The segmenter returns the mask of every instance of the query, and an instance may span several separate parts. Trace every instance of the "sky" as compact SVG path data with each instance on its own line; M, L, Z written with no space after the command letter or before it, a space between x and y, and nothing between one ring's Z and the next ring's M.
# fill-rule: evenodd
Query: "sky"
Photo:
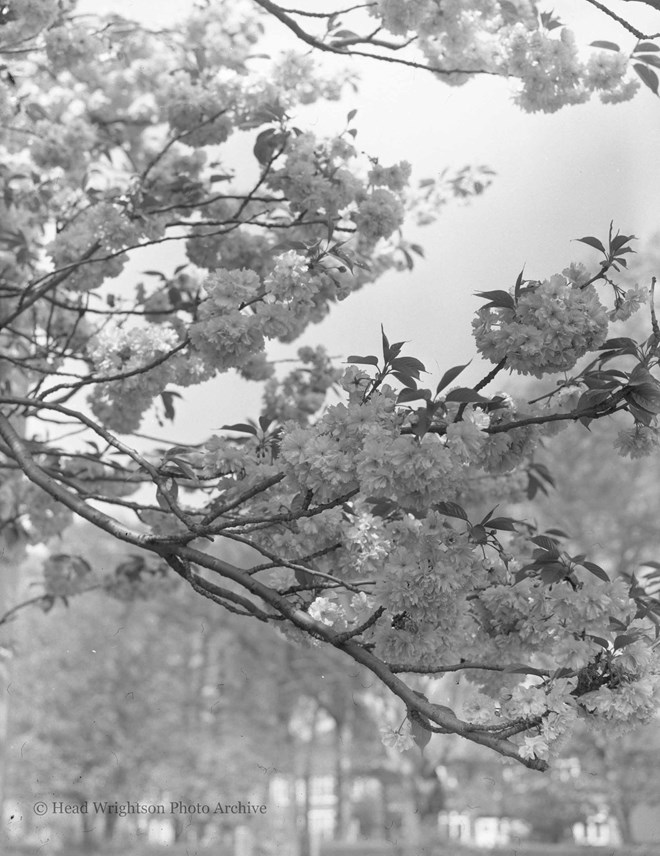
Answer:
M325 344L330 353L343 358L350 353L378 353L381 322L391 340L409 340L407 353L422 359L430 373L427 385L434 385L447 367L467 362L474 354L470 322L480 301L473 292L511 287L523 266L528 279L546 278L574 261L596 263L596 252L574 241L585 234L606 237L609 223L642 241L660 229L660 100L644 87L632 101L613 106L592 102L563 109L552 115L524 113L512 103L512 86L506 81L478 78L461 87L448 87L425 72L362 60L358 65L361 81L358 94L348 93L339 104L318 104L302 110L298 124L322 134L343 129L347 112L356 108L357 146L386 165L407 159L413 166L413 180L436 175L445 167L459 168L467 164L486 164L497 172L492 187L469 204L449 203L436 223L419 231L408 227L405 234L423 245L427 253L411 273L391 273L336 306L322 325L311 327L293 346L274 345L269 353L280 359L292 356L301 344ZM226 376L194 390L187 390L175 425L163 433L174 441L197 442L222 425L258 415L260 387ZM581 43L607 38L631 48L636 40L585 0L557 0L546 7L574 27ZM171 24L191 7L188 0L86 0L79 5L83 11L112 11L163 26ZM609 7L640 27L660 31L660 13L638 3L610 0ZM159 248L139 254L128 270L133 277L158 262L161 270L182 260L175 250ZM269 34L270 53L301 46L286 29L275 22ZM339 6L330 0L297 0L295 7L308 10ZM476 359L464 376L467 382L476 382L488 368ZM346 59L324 58L326 69L340 68ZM151 419L142 430L164 436Z

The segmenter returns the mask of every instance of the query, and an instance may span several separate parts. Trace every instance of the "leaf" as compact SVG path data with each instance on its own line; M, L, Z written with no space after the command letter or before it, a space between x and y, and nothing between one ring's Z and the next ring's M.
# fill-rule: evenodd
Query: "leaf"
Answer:
M175 410L173 404L173 398L182 398L180 393L173 391L166 391L161 392L161 398L163 402L165 412L165 416L168 420L173 421L175 417Z
M412 389L417 389L417 383L416 379L409 375L402 372L393 371L391 375L397 379L406 386Z
M587 634L587 637L606 650L610 649L609 648L609 642L605 639L601 637L590 634Z
M610 240L610 249L615 252L633 252L631 248L625 250L621 249L631 240L636 239L636 235L623 235L618 233L615 237Z
M435 510L444 515L461 519L468 522L468 517L466 511L457 503L446 501L442 501L434 505Z
M389 351L388 360L392 361L397 358L403 347L406 342L399 342L390 346ZM400 359L406 359L405 357Z
M346 363L358 364L371 365L377 367L379 362L378 357L372 355L366 356L360 356L352 355L347 358Z
M604 581L609 583L610 578L604 569L595 563L588 561L583 561L579 564L595 576Z
M639 55L635 55L635 59L636 59L647 65L651 65L660 68L660 57L654 55L644 56Z
M540 575L542 581L544 585L552 585L561 581L566 577L567 569L563 566L556 563L551 564L541 570Z
M658 94L659 79L657 74L646 66L639 63L634 63L633 67L636 72L645 85L652 90L657 96Z
M652 42L645 41L638 44L635 49L634 53L639 52L653 51L652 52L660 51L660 47Z
M605 248L599 239L595 237L591 236L587 236L575 240L584 243L594 248L600 250L603 254L607 254Z
M382 345L384 361L387 363L389 359L390 355L390 347L388 339L384 331L383 325L381 324Z
M428 411L420 408L417 409L417 420L413 429L415 436L420 440L425 436L430 426L431 422Z
M653 413L641 407L638 407L634 402L628 402L628 410L635 420L637 422L649 427L655 418Z
M420 389L406 388L399 393L397 400L399 404L422 399L427 400L430 396L430 390L424 389Z
M651 413L655 414L660 413L660 385L655 382L651 383L643 383L635 386L631 392L626 395L626 400L631 400L639 407Z
M156 498L159 506L165 510L171 510L170 502L176 502L178 494L178 485L172 478L168 478L164 484L157 487Z
M410 717L411 727L411 735L415 743L423 754L424 749L430 740L432 733L429 729L423 727L420 723L417 717Z
M566 667L561 667L556 670L553 674L551 679L556 679L569 676L574 676L575 672L571 669Z
M621 630L627 630L627 625L618 619L612 616L609 616L609 621L610 629Z
M535 475L541 478L553 487L555 487L555 483L554 479L549 470L547 466L541 463L536 462L530 465L529 469L534 471Z
M491 400L482 396L475 391L469 388L458 388L450 391L446 396L445 400L448 401L468 403L487 403Z
M556 542L551 538L545 535L538 535L528 539L533 543L555 556L559 556L559 551Z
M623 634L618 636L614 640L614 650L619 650L624 647L635 642L639 639L639 634Z
M620 51L620 47L615 43L608 41L599 40L591 43L590 42L590 46L615 51Z
M484 524L488 528L505 531L516 531L514 523L511 518L500 517L498 518L493 518Z
M626 337L607 339L597 350L609 350L614 349L629 348L631 347L636 349L636 344L633 339Z
M355 117L357 113L357 109L353 109L348 112L347 117L347 123L350 123Z
M257 434L257 430L255 426L244 423L238 423L234 424L228 425L223 425L221 430L228 430L237 432L246 433L256 436Z
M295 578L300 585L306 588L313 586L316 580L316 575L304 569L300 568L296 568L294 571Z
M478 544L486 544L488 541L488 534L484 526L480 524L471 527L470 532L470 539Z
M483 298L491 302L486 305L498 308L505 308L513 310L515 309L515 303L514 299L507 291L501 290L493 290L495 291L475 292L476 296Z
M178 456L173 456L168 459L176 464L185 476L195 483L199 484L197 477L189 462L186 461Z
M272 159L277 149L285 143L288 137L288 133L284 132L278 132L275 128L270 128L263 131L257 136L253 149L253 154L260 164L265 165Z
M446 371L436 387L436 394L440 393L442 389L446 388L451 383L455 380L470 363L453 367Z
M546 529L546 534L560 538L569 538L568 534L564 531L560 529L556 528Z
M413 376L418 377L421 372L426 372L424 364L419 360L413 357L398 357L391 361L391 365L394 370L405 372L410 374Z

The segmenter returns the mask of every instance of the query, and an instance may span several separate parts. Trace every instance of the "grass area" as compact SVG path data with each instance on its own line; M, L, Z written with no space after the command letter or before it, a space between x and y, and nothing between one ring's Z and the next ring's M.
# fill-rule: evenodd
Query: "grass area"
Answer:
M373 845L364 843L349 845L345 844L327 845L321 849L321 856L658 856L660 847L656 844L626 846L622 848L577 846L569 844L548 845L538 844L519 845L491 850L468 848L453 844L438 844L422 847L397 848L390 844L374 842ZM217 848L196 847L189 844L175 844L168 846L161 846L141 844L134 847L125 844L119 849L96 848L91 852L68 847L62 852L62 856L219 856ZM30 846L11 846L2 856L44 856L44 847ZM232 856L229 852L221 856Z
M626 846L621 848L607 847L591 847L568 844L549 845L545 844L523 844L490 850L471 848L449 843L438 843L430 846L397 848L387 844L369 846L361 844L349 845L327 845L321 849L321 856L659 856L660 847L656 844Z
M69 846L58 852L59 856L232 856L231 852L221 854L217 847L200 847L190 844L174 844L167 846L140 844L134 847L125 843L114 847L106 848L102 846L95 846L91 851ZM32 846L10 846L1 856L45 856L44 847Z

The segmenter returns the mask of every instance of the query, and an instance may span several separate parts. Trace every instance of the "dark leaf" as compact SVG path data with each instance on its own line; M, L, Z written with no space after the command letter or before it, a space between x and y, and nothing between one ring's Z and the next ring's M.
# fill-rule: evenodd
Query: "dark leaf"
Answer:
M604 581L609 582L610 580L608 575L604 569L598 565L592 562L588 561L582 561L581 564L583 567L595 576Z
M316 580L316 576L312 573L301 568L296 568L294 571L295 578L300 585L306 588L313 586Z
M595 237L591 236L587 236L576 240L580 242L584 243L594 248L599 250L605 254L606 252L605 248L599 239Z
M372 355L366 356L358 356L352 355L347 358L346 363L359 364L377 366L379 361L377 357Z
M553 487L555 486L555 482L547 466L540 463L536 462L530 465L530 470L534 471L536 475L540 477Z
M488 403L489 399L482 396L480 394L469 388L458 388L450 391L446 396L446 401L470 403Z
M553 674L551 678L556 679L564 677L572 676L575 674L574 670L566 667L558 668Z
M175 410L173 404L173 399L183 397L179 393L172 391L162 391L161 396L165 412L165 416L168 420L173 421L175 417Z
M416 716L410 718L411 724L411 736L422 753L425 747L428 743L432 735L431 731L423 727Z
M485 528L480 523L470 528L470 538L478 544L486 544L488 539L488 534Z
M560 529L556 528L551 528L546 530L546 534L553 536L557 538L569 538L568 534L564 531Z
M645 85L654 92L654 94L658 95L659 78L657 74L645 65L638 63L634 63L633 67L636 72Z
M565 578L567 572L565 567L554 562L553 564L543 568L539 574L544 585L552 585L559 582Z
M394 370L408 373L413 376L418 377L421 372L426 372L424 364L416 358L410 357L398 357L391 361L391 365Z
M515 309L515 303L514 299L507 291L501 290L492 290L494 291L476 292L476 296L483 298L491 302L487 305L497 308L505 308L513 310Z
M546 535L538 535L528 539L533 543L555 556L559 555L558 547L554 539L551 538Z
M655 382L636 385L630 393L626 397L627 401L632 401L639 407L651 413L655 414L660 413L660 386Z
M416 437L421 440L427 432L430 426L430 420L428 412L421 408L417 410L417 420L413 429Z
M516 531L514 521L509 518L500 517L498 518L493 518L486 523L484 525L488 528L505 531Z
M598 350L606 350L628 348L632 347L636 349L636 344L633 339L625 337L607 339L600 347Z
M406 386L412 389L417 389L417 380L408 374L401 372L394 371L391 375L397 379Z
M468 517L466 511L459 504L452 502L447 502L443 501L436 504L434 507L438 512L447 516L453 517L468 521Z
M640 635L634 634L623 634L616 637L614 641L614 650L619 650L634 642L638 641Z
M447 387L470 363L453 367L446 371L438 384L436 390L436 395L443 389Z
M388 362L390 355L390 347L388 339L384 332L384 328L382 324L381 325L382 344L384 361Z
M620 47L615 43L607 41L598 40L591 43L590 42L590 46L615 51L620 51Z
M426 389L420 389L406 388L400 392L397 399L397 403L401 404L404 403L422 399L427 400L430 396L430 391Z
M637 59L645 65L653 65L657 68L660 68L660 57L654 55L652 56L639 56L637 53L634 58Z
M257 430L255 426L244 423L238 423L234 424L228 425L223 425L221 430L229 430L237 432L246 433L256 436L257 434Z

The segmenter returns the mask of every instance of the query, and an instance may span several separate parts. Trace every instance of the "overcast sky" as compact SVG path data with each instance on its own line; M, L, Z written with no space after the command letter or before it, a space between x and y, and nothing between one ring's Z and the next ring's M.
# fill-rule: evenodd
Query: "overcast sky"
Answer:
M410 274L391 274L332 309L331 316L293 346L272 348L274 357L288 356L302 344L325 344L332 354L377 352L381 321L391 339L410 340L409 353L423 359L436 380L446 367L465 362L474 355L469 322L480 301L472 295L475 291L510 287L524 264L527 277L540 279L560 270L573 260L595 262L595 253L571 240L589 234L605 237L610 219L623 232L643 239L659 229L660 171L660 100L645 88L630 102L618 105L588 104L565 108L552 115L524 114L512 103L510 83L483 77L459 88L448 87L426 73L373 62L360 63L361 92L348 94L341 104L306 108L298 124L328 134L343 129L346 113L356 107L357 146L386 165L406 158L413 164L415 180L438 174L443 168L485 163L497 172L492 188L468 205L450 203L437 223L412 235L426 247L426 259ZM222 424L258 414L259 389L224 378L205 389L186 391L187 405L181 409L173 439L195 441ZM580 40L613 39L630 48L636 40L584 0L557 0L547 5L565 21L575 22ZM97 12L110 10L165 26L191 7L188 0L86 0L80 7ZM660 30L660 14L639 4L611 0L609 8L628 15L637 26ZM270 50L290 49L297 42L284 27L274 23ZM132 269L137 272L158 262L163 269L169 259L162 248L135 261ZM319 0L297 0L296 8L325 9ZM478 380L485 368L475 360L469 380ZM150 423L144 430L157 431Z

